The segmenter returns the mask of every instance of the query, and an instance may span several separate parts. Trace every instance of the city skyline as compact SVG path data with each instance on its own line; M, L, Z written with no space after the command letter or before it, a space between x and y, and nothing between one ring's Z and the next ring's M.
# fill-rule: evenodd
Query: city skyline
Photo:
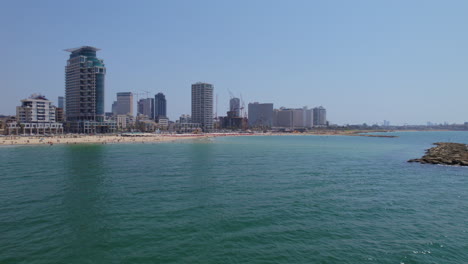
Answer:
M34 2L24 5L13 2L6 3L1 11L2 32L8 41L0 44L6 52L5 59L14 63L1 65L0 78L4 95L0 99L0 114L14 115L16 102L33 93L44 93L57 104L56 98L63 95L64 85L63 68L68 54L62 49L87 45L103 48L99 56L104 58L109 71L106 77L105 111L110 112L114 94L121 91L138 92L149 90L152 94L163 92L170 101L167 112L171 120L175 120L182 114L190 114L190 84L200 81L212 83L216 88L214 96L218 95L217 115L229 109L229 89L237 97L242 97L246 105L252 102L272 102L276 108L324 105L328 110L327 119L336 124L382 123L386 119L393 124L460 123L467 121L468 109L463 101L468 95L466 78L468 53L465 48L468 38L461 33L468 20L464 14L468 4L461 1L446 5L433 1L378 3L367 1L328 3L310 3L302 0L292 4L270 1L228 3L220 5L213 1L187 2L184 10L176 3L141 2L138 9L122 2L111 6L98 2L95 10L87 11L85 5L78 7L76 13L67 12L67 4L54 0L50 8ZM214 17L207 18L195 16L197 10L210 10ZM80 18L84 17L103 16L103 22L98 24ZM25 18L7 27L18 15ZM134 20L137 11L138 19Z

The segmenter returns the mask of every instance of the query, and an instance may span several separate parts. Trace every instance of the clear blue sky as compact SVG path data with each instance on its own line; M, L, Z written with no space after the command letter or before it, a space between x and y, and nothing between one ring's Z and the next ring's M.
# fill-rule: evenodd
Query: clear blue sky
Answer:
M245 104L256 101L274 103L275 107L325 106L331 123L345 124L382 122L385 118L395 124L423 124L427 121L457 123L468 121L468 1L334 1L272 1L268 0L232 1L178 1L83 1L3 1L0 11L0 24L2 59L0 66L0 114L14 114L19 101L33 93L42 93L54 101L64 93L64 67L69 54L62 49L91 45L102 49L97 55L106 62L106 111L110 111L116 92L148 90L152 93L164 92L168 101L168 114L172 120L184 113L190 113L190 84L199 81L213 83L218 97L218 116L226 113L229 97L228 89L237 95L242 94Z

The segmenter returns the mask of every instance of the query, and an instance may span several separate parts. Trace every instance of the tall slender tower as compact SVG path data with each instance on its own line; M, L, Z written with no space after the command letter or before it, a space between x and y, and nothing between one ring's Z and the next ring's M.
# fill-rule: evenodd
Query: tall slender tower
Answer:
M155 95L154 108L155 113L154 114L156 120L159 120L159 118L166 117L167 115L167 104L165 96L163 93L159 93Z
M204 131L209 131L213 129L213 84L198 82L192 85L192 123L199 123Z
M91 122L104 122L104 84L106 69L103 60L96 57L96 52L100 49L89 46L83 46L78 48L64 50L71 53L65 68L65 97L66 119L70 123L69 128L70 132L90 133L95 132L96 125Z

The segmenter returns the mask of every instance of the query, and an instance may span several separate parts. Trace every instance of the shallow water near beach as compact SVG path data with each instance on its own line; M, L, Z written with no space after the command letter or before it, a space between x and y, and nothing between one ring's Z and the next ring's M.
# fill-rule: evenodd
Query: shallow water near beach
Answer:
M0 147L0 263L399 263L463 263L468 261L468 168L406 163L408 159L421 157L431 144L438 141L468 143L468 132L405 132L393 134L399 138L379 138L336 136L260 136L215 138L153 144L71 145Z

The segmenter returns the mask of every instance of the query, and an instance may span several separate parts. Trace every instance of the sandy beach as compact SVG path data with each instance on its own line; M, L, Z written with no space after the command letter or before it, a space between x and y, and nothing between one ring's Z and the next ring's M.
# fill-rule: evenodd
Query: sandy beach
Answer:
M317 135L340 136L356 136L379 137L393 137L395 136L376 135L360 134L371 131L345 131L324 130L320 131L317 131L305 133L218 133L196 134L152 134L148 133L144 134L117 134L88 135L66 134L50 136L21 136L13 135L0 137L0 145L44 145L67 144L106 144L129 143L144 143L167 142L188 139L207 138L225 136L310 136Z
M67 144L84 144L88 143L93 144L105 144L128 143L166 142L171 141L186 139L207 138L216 136L217 135L205 134L183 134L179 135L163 134L162 135L150 134L134 136L112 135L84 135L62 134L64 135L46 136L15 136L17 135L0 137L0 145L44 145Z

